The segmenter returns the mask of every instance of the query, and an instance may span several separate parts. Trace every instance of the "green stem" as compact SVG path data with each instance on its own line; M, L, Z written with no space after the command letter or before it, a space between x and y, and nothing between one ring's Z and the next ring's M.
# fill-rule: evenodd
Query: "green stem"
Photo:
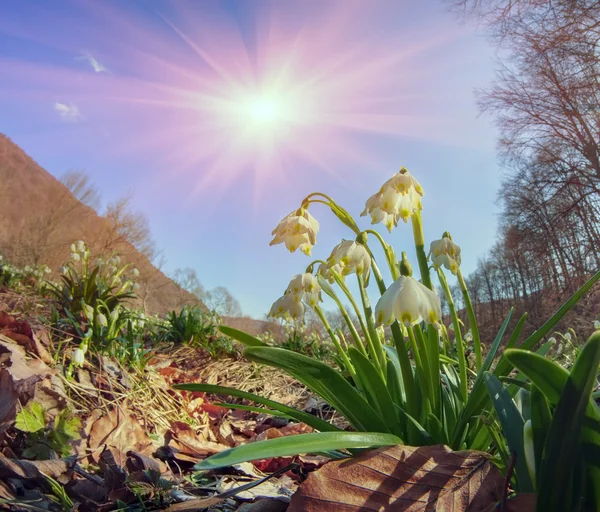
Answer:
M357 274L357 279L366 320L369 334L367 340L369 348L372 354L372 358L376 363L379 370L385 381L387 368L386 364L386 360L382 344L377 333L375 328L373 314L369 299L362 276Z
M418 378L422 386L422 395L424 399L424 406L425 418L428 413L431 413L431 395L430 382L424 368L423 362L421 356L415 335L412 327L408 327L407 329L413 355L415 362L415 367Z
M462 292L469 320L470 327L473 338L473 343L475 351L477 371L481 368L482 362L482 352L480 336L477 322L474 310L467 287L460 269L459 267L457 274L458 281Z
M369 338L370 338L369 332L365 323L362 316L362 312L358 306L352 294L349 289L346 285L343 277L334 271L331 271L337 284L342 290L350 302L353 308L359 322L365 338L369 344L371 343ZM363 355L367 356L367 354L361 340L362 351L364 351Z
M442 270L439 268L437 272L439 280L447 300L448 305L454 328L455 338L458 354L459 369L462 399L466 403L468 392L468 386L466 364L464 345L460 328L460 325L453 299L445 276Z
M387 244L380 234L376 230L368 229L363 232L370 234L373 234L377 238L381 245L384 251L388 265L390 269L391 274L394 281L399 278L400 275L395 255L389 244ZM369 247L365 244L371 258L374 261L373 255Z
M430 289L433 289L430 276L429 269L425 247L424 237L422 225L422 219L420 211L416 211L411 218L416 252L422 283Z
M320 319L328 333L330 337L345 365L352 377L354 378L356 374L355 370L346 353L343 349L340 343L327 320L323 312L319 306L315 305L313 308L317 315Z
M403 334L400 325L397 321L394 321L391 326L391 330L399 360L405 392L406 402L406 408L411 416L416 417L418 414L418 405L416 401L416 397L415 382L412 364L411 363Z

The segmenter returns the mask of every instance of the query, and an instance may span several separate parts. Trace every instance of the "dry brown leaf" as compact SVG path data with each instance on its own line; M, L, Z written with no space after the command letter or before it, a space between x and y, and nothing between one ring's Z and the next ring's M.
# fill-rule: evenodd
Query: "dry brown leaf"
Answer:
M29 479L39 479L48 476L53 478L62 483L69 481L71 473L76 461L75 457L71 457L63 459L57 459L42 461L34 461L14 459L9 459L0 453L0 479L8 478Z
M6 368L13 378L16 390L23 404L34 396L35 389L35 384L46 377L55 374L56 370L51 369L44 363L40 360L28 358L24 349L5 336L0 333L0 351L9 355L10 363Z
M452 452L448 447L441 445L421 447L400 446L368 451L353 459L331 462L311 474L293 497L288 512L347 512L351 511L406 512L436 511L441 512L480 512L491 503L499 501L503 496L504 478L485 453L473 451Z
M203 459L210 455L229 449L229 446L209 441L198 435L194 429L188 424L181 422L173 422L171 428L166 437L169 446L175 453L175 458L180 458L181 455L188 456L181 459L189 461L189 457L198 460Z
M16 412L16 405L18 400L18 396L14 384L13 379L7 370L3 369L0 369L0 434L1 434L14 423Z
M116 461L120 466L124 466L126 459L126 452L133 450L141 453L148 454L153 451L152 442L145 431L136 419L127 408L126 403L114 408L94 422L91 428L88 440L88 446L92 453L93 460L97 461L99 455L97 451L99 447L107 446L113 450Z

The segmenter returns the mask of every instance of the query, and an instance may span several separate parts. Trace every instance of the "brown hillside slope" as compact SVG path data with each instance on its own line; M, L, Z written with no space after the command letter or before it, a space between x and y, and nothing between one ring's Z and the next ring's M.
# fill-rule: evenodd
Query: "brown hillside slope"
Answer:
M55 270L69 258L69 245L77 240L84 240L95 254L99 253L110 227L108 223L91 208L80 203L70 191L40 166L6 136L0 134L0 253L12 261L20 264L45 263ZM183 290L159 270L154 267L151 262L130 244L124 241L117 241L110 249L118 252L124 260L134 265L140 271L139 284L140 305L149 313L163 313L187 303L199 303L193 295Z

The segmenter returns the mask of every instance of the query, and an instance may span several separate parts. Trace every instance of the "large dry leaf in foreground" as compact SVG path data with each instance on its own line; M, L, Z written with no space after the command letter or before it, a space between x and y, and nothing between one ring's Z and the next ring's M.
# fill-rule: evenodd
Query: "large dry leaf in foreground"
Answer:
M1 434L14 423L16 412L16 406L18 398L12 377L6 369L0 369L0 434Z
M332 462L311 474L292 499L288 512L344 512L357 511L400 512L435 511L442 512L481 511L488 505L502 498L504 479L496 467L491 463L487 454L473 451L452 452L448 447L441 445L422 447L412 447L400 445L367 452L355 458Z

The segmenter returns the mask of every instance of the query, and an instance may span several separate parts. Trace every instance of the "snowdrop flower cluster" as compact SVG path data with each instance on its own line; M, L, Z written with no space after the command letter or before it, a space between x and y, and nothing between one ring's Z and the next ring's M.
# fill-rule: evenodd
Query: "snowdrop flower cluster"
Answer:
M332 251L327 260L327 265L321 264L319 268L318 273L324 278L333 284L334 280L332 271L342 276L348 275L352 273L363 276L366 282L368 279L371 267L371 257L364 245L355 241L351 241L345 240L338 244Z
M375 310L375 317L378 325L384 324L389 325L396 320L408 327L413 326L423 321L437 326L442 317L441 310L441 301L437 294L410 276L401 276L388 288L378 301Z
M366 201L366 206L360 216L370 215L372 224L382 222L390 232L398 223L400 218L406 223L414 213L422 209L421 199L424 195L424 191L416 179L404 168L403 168L384 183L380 190Z
M300 274L293 277L285 292L285 295L291 294L299 296L300 300L302 300L311 307L317 305L321 300L321 288L315 276L311 273L303 273L305 274Z
M319 222L310 214L306 208L302 207L292 212L282 219L272 233L275 236L269 245L284 243L287 249L293 253L298 249L306 255L310 255L312 248L316 242L316 238L319 228Z
M305 303L312 307L316 307L321 300L321 288L315 276L311 273L306 273L297 275L292 278L283 296L273 304L268 316L278 318L285 318L289 317L296 320L303 318L305 311Z
M441 239L431 242L429 256L428 256L436 270L442 266L449 270L456 275L461 263L461 250L459 246L454 243L450 237L445 234Z

